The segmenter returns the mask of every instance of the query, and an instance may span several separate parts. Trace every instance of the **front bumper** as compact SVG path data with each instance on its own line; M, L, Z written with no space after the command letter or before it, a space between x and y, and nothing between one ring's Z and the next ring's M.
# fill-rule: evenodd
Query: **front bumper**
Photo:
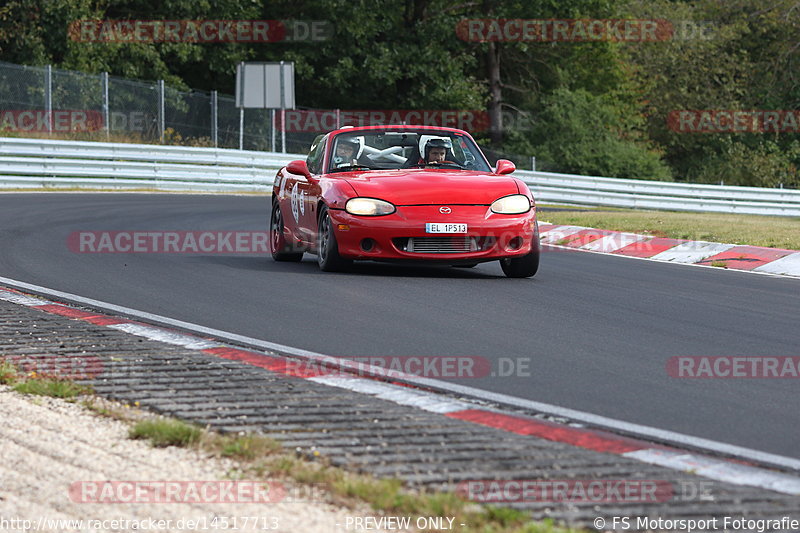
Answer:
M519 215L502 215L494 213L486 206L470 206L449 205L452 211L449 215L441 213L438 205L421 206L398 206L396 212L388 216L370 217L350 215L345 210L330 209L330 213L339 247L339 253L344 257L355 259L382 260L412 260L435 261L448 263L489 261L509 257L526 255L539 247L535 208L527 213ZM466 223L468 227L467 234L434 234L426 232L426 223Z

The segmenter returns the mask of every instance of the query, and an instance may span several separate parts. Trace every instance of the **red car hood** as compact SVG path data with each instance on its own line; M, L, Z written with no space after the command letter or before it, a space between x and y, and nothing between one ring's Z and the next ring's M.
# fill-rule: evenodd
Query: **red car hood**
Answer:
M482 172L464 171L440 169L434 170L413 170L353 172L341 177L351 185L359 196L383 199L397 205L444 204L490 204L499 197L519 193L514 178Z

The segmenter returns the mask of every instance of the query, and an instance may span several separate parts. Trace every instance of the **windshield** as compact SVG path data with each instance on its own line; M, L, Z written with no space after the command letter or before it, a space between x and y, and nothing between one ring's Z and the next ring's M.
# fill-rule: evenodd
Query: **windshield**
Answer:
M380 170L418 168L441 168L471 170L490 172L491 170L483 155L475 144L468 136L453 131L422 130L365 130L339 133L334 139L328 172L338 172L361 169Z

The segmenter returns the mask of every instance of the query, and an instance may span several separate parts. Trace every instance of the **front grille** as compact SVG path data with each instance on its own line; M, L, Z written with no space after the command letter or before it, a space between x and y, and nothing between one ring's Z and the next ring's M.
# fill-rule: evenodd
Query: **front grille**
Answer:
M425 237L399 238L393 239L395 246L400 250L411 253L446 254L465 253L482 251L488 248L491 244L489 238L482 237L462 236L438 236L436 237Z

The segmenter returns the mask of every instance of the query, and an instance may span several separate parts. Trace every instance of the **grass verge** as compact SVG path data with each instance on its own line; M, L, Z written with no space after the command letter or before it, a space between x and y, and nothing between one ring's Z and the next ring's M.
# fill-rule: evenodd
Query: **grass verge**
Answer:
M34 379L27 379L13 384L12 388L16 391L25 394L44 396L66 399L71 399L83 395L91 393L91 388L77 384L73 382L65 380L49 378L38 378Z
M540 220L563 225L573 225L680 239L696 240L796 250L800 250L800 218L708 213L694 213L603 208L577 208L566 211L549 211L545 205L539 216Z
M0 384L5 385L11 385L16 381L17 377L17 371L15 367L11 364L4 360L0 360Z
M78 396L92 393L91 387L80 385L70 380L57 377L38 374L36 372L20 373L16 366L6 361L0 360L0 384L8 385L15 391L23 394L52 397L66 399L73 399Z
M144 420L136 423L129 431L129 437L133 439L146 439L155 447L180 446L188 446L199 441L204 431L197 427L178 420L168 419L153 419L151 420Z

